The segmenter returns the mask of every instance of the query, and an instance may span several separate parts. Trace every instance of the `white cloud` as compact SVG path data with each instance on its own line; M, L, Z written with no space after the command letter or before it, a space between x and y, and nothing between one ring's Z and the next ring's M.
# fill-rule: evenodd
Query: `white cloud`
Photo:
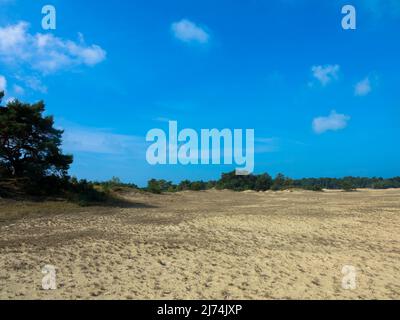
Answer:
M113 133L108 130L104 129L83 127L72 124L68 124L61 129L65 130L63 137L63 148L67 152L81 152L98 154L121 155L135 155L140 148L144 150L145 142L144 138L140 138L136 136L124 135Z
M23 82L26 87L28 87L28 88L41 93L47 93L48 89L42 82L38 77L32 76L20 76L18 75L14 77L19 81Z
M355 95L358 96L364 96L368 95L371 91L372 90L371 85L371 83L368 77L364 79L356 84L355 89Z
M318 117L313 120L313 122L312 126L315 133L320 134L321 134L327 131L335 131L343 129L347 127L348 123L348 122L351 118L348 116L343 114L339 114L334 111L335 110L331 111L330 115L326 117Z
M0 75L0 91L4 91L6 90L7 82L6 78L4 76Z
M311 70L312 70L313 76L316 79L324 86L328 85L331 82L338 79L338 74L340 69L340 65L326 65L324 66L320 65L318 66L313 66Z
M199 43L204 44L208 42L210 38L210 36L205 30L194 23L186 19L181 20L181 21L173 23L171 27L173 33L176 38L184 42L190 43L191 42L195 42Z
M106 52L100 47L96 45L86 45L80 35L80 41L76 42L59 38L51 34L44 34L40 33L32 34L28 33L29 25L27 22L19 22L19 23L0 28L0 59L5 63L12 65L18 65L25 64L31 67L31 68L44 74L48 74L82 65L93 66L103 61L106 57Z

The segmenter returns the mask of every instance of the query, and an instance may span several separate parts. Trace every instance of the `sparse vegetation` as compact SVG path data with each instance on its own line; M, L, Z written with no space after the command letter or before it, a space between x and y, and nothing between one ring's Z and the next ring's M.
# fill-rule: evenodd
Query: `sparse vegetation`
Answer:
M138 189L140 188L136 185L132 183L125 183L121 181L119 177L113 177L112 179L107 181L101 182L94 182L93 184L101 189L106 192L123 192L130 189Z

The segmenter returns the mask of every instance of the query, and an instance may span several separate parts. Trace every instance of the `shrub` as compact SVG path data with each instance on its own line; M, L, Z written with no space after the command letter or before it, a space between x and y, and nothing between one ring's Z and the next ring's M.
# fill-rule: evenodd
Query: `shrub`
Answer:
M266 191L270 189L271 189L273 181L270 175L266 174L262 174L262 175L257 176L254 187L256 191Z
M86 180L82 180L78 181L76 178L70 179L69 187L67 193L67 198L71 201L75 202L82 206L87 206L94 203L98 203L106 201L108 198L108 193L100 191L95 188L94 184Z
M147 185L146 191L157 194L161 194L163 192L173 192L177 191L177 189L175 185L172 182L164 180L159 180L153 179L148 182L148 187Z
M342 190L346 192L350 192L355 191L355 187L350 181L346 180L345 180L341 182L341 186Z

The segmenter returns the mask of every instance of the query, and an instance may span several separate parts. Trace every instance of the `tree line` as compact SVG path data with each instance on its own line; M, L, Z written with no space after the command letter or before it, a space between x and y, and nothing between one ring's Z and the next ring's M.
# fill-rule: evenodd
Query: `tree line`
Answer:
M14 100L0 107L0 196L12 196L16 193L38 195L42 196L63 194L79 202L92 201L102 201L113 191L124 190L128 188L156 193L184 191L188 190L197 191L213 189L227 189L237 191L243 191L247 190L262 191L272 190L276 191L297 188L316 191L321 191L325 189L341 189L349 191L359 188L372 188L377 189L400 188L400 177L387 179L379 178L346 177L342 178L316 178L292 179L280 173L274 179L267 173L256 175L241 176L231 172L222 174L219 180L213 181L195 181L185 180L177 184L164 180L151 179L145 188L140 188L134 184L124 184L117 177L105 182L93 182L72 178L67 174L73 161L73 156L64 154L61 149L63 131L54 128L54 120L52 116L44 116L45 106L42 101L34 104L29 104ZM4 92L0 92L0 103L4 96Z
M185 180L177 184L164 180L157 180L153 179L149 181L146 190L155 193L185 191L197 191L213 189L214 188L218 190L226 189L236 191L245 191L249 190L256 191L281 191L295 188L314 191L322 191L325 189L332 189L349 191L353 191L360 188L382 189L395 188L400 188L400 177L391 178L387 179L374 177L375 178L361 177L327 178L314 178L292 179L280 173L274 179L267 173L256 175L239 176L233 171L231 172L222 174L221 178L216 181L193 181Z

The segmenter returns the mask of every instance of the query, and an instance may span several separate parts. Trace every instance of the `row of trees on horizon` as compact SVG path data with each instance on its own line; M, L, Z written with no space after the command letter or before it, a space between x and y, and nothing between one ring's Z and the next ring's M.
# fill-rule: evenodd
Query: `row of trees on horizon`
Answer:
M117 177L107 182L90 182L69 177L68 171L73 161L72 155L64 155L61 149L63 131L54 128L54 119L50 116L44 116L45 106L43 102L28 104L15 100L7 103L4 107L0 106L0 196L8 195L19 190L28 193L45 195L62 193L66 191L71 194L85 194L94 199L101 200L102 196L95 187L101 187L102 192L121 187L139 188L133 184L124 184ZM185 180L177 184L164 180L151 179L143 190L154 193L173 192L189 190L198 191L212 189L228 189L236 191L255 190L253 191L281 190L296 188L317 191L325 189L343 189L349 191L359 188L372 188L377 189L400 188L400 177L388 179L378 178L344 177L346 178L322 178L292 179L279 173L274 179L267 173L258 175L238 176L233 172L223 174L219 180L206 182ZM7 180L18 181L19 185L12 188L7 184ZM0 102L4 96L4 92L0 92Z
M296 188L314 191L323 191L323 189L332 189L350 191L360 188L382 189L395 188L400 188L400 177L386 179L382 178L353 177L335 178L314 178L292 179L280 173L274 179L267 173L257 175L239 176L234 171L229 173L224 173L219 180L206 182L202 181L193 181L185 180L177 184L164 180L157 180L153 179L149 181L146 190L155 193L183 191L190 190L195 191L208 190L214 188L220 190L225 189L237 191L244 191L248 190L259 191L269 191L267 190L278 191Z

